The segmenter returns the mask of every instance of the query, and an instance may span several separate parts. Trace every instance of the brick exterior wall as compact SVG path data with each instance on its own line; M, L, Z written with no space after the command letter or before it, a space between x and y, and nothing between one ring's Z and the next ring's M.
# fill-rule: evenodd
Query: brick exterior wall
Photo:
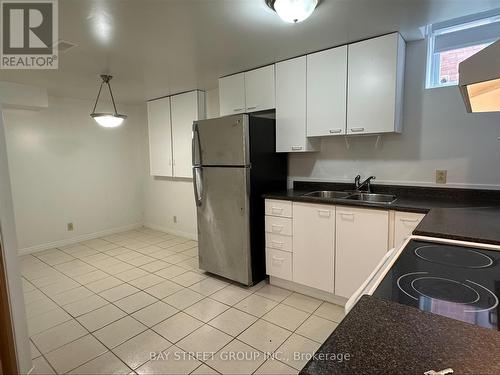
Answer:
M458 82L458 67L459 63L485 48L489 44L483 44L481 45L473 46L460 49L452 50L440 53L440 60L439 83L453 83Z

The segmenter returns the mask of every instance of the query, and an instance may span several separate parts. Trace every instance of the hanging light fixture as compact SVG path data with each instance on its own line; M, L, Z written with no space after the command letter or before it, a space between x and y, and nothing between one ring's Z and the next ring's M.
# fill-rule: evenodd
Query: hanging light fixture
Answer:
M283 21L290 23L296 23L301 22L308 18L314 11L318 4L319 0L265 0L267 6L276 12Z
M122 114L118 114L116 106L111 88L109 81L112 79L112 75L100 75L102 81L98 93L92 112L90 116L100 125L104 127L110 128L114 128L122 125L127 116ZM104 84L108 86L109 91L113 105L114 113L95 113L96 109L101 92Z

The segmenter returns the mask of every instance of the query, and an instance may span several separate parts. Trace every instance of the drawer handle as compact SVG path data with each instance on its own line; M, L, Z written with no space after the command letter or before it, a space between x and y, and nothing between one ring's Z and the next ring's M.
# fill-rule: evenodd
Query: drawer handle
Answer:
M399 219L403 222L414 223L416 223L420 220L416 219L403 218Z
M342 132L342 129L330 129L329 132L331 134L338 134Z
M351 131L354 132L362 132L366 129L364 127L360 127L358 128L351 128Z
M276 207L272 207L271 211L273 211L271 212L275 214L279 214L283 213L283 208Z
M273 245L272 247L280 249L283 248L284 242L273 240L271 241Z
M283 225L272 224L272 231L275 232L281 232L283 229Z
M302 146L292 146L291 149L294 150L302 150Z
M235 112L239 112L243 110L243 108L239 108L232 110Z
M252 110L257 108L257 106L250 106L252 107L247 107L247 110Z
M273 259L273 263L276 262L283 263L285 260L285 258L277 257L278 256L273 256L272 259Z
M331 211L327 210L322 210L318 209L318 215L321 217L330 217L331 215Z
M354 213L344 212L339 212L339 215L342 217L347 217L354 218Z

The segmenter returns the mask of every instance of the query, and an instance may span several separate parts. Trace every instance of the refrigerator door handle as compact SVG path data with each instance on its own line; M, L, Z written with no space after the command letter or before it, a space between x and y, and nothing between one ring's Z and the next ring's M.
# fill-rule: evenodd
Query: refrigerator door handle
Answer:
M199 207L202 205L203 187L202 181L203 177L203 171L201 167L194 167L193 170L193 181L195 200L197 206Z
M202 164L201 147L199 130L198 123L194 122L196 123L193 123L193 128L192 149L192 162L193 166L203 165Z

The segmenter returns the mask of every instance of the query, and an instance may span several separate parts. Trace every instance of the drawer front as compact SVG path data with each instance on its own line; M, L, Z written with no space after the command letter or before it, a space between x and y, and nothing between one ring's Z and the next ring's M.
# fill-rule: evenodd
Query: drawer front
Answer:
M273 233L266 233L266 247L268 248L280 250L290 252L292 252L292 237Z
M292 219L272 216L265 216L265 229L267 233L282 234L280 235L292 236Z
M394 237L394 246L399 247L412 233L418 225L425 215L426 214L403 212L395 212Z
M292 216L292 201L272 200L267 199L265 202L265 215L284 217L291 218Z
M266 272L268 275L291 281L292 279L292 255L291 253L274 249L266 249Z

